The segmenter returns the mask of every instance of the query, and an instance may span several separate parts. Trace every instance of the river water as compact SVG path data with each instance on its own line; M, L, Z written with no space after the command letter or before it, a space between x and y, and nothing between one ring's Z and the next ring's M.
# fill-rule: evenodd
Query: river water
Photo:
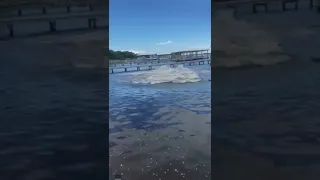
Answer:
M109 74L109 129L110 133L109 140L110 168L113 173L123 174L123 178L133 180L146 179L155 180L164 179L168 180L189 179L211 179L211 173L211 102L211 65L207 65L184 66L180 65L176 67L162 66L154 70L137 72Z
M251 14L237 15L237 20L245 20L257 28L259 24L269 32L273 32L276 36L276 43L281 44L282 53L291 55L289 61L269 66L252 67L239 66L235 68L218 68L213 70L212 83L212 155L213 177L226 180L239 179L257 179L261 180L274 179L293 179L297 180L310 179L318 179L320 170L320 124L319 120L320 114L320 76L319 72L320 64L312 60L320 56L318 48L320 44L319 30L313 25L320 24L314 11L300 10L298 12L280 13L260 13L255 16ZM259 46L263 38L257 38L252 40ZM255 58L266 58L269 53L261 54ZM284 33L280 32L281 27L289 26ZM297 33L290 33L295 29L302 29ZM302 33L309 31L313 33ZM265 52L269 49L264 48Z
M108 101L107 92L108 72L84 71L66 68L62 62L66 62L72 56L59 49L60 45L41 43L41 38L30 43L28 39L18 39L0 42L0 57L1 61L0 70L0 122L0 180L6 180L65 179L98 179L105 180L108 176L106 169L108 165ZM59 35L50 38L56 40L66 37Z

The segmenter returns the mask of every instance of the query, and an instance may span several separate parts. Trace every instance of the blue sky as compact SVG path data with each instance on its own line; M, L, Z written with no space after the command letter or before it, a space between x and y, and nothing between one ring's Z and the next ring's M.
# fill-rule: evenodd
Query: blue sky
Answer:
M211 42L211 0L109 0L109 41L110 49L115 50L127 50L144 54L159 53L157 54L167 53L184 50L200 49L205 48L210 48Z

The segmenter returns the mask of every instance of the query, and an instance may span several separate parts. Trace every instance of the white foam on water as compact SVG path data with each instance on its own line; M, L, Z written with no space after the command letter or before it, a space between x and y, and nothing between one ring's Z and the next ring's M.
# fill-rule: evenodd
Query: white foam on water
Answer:
M130 82L134 84L149 84L170 83L191 83L198 82L202 80L199 76L197 72L191 69L187 68L182 65L178 65L177 67L169 67L168 65L164 65L154 70L133 73L129 74L131 75Z

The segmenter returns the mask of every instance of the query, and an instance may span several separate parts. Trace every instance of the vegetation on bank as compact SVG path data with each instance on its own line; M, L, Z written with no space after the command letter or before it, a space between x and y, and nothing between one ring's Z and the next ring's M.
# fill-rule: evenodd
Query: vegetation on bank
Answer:
M130 59L132 58L136 58L137 56L138 55L132 52L126 51L117 51L109 50L107 56L109 60L124 60L130 58Z

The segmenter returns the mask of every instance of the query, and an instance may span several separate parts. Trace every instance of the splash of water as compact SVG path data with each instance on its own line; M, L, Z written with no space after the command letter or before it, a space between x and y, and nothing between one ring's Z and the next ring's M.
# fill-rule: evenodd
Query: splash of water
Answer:
M141 72L137 73L132 73L131 83L136 84L149 84L170 83L189 83L198 82L202 80L199 76L197 72L188 68L187 68L182 65L178 65L178 66L173 68L168 66L169 65L164 65L154 70Z
M213 44L212 49L216 53L216 58L213 62L213 67L238 67L250 65L270 65L284 62L289 60L292 58L290 56L283 52L283 50L279 43L279 40L271 33L267 30L259 27L254 23L236 19L233 15L233 12L228 10L221 10L213 17L216 25L212 28L213 34L213 39L215 43ZM235 28L238 31L234 31Z

